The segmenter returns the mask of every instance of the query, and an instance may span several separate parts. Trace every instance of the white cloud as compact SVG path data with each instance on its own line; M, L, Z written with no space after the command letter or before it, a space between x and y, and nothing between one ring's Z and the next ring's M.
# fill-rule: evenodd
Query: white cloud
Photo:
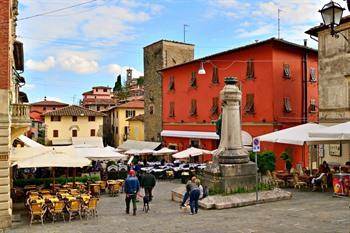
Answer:
M262 24L264 25L261 25L257 28L250 30L243 28L237 30L238 34L239 32L238 36L241 37L245 38L248 37L257 37L262 35L266 35L270 33L271 33L273 27L270 25Z
M109 64L107 68L109 72L115 74L115 75L119 75L119 74L124 77L126 76L126 70L128 69L132 69L132 72L133 78L137 78L144 75L143 74L143 73L139 71L132 67L126 66L121 66L117 64Z
M25 63L26 67L31 70L39 71L44 72L42 71L47 71L52 68L55 67L55 62L56 64L55 58L52 56L48 56L46 60L42 61L35 61L31 59L27 60Z
M103 45L116 45L123 41L129 41L137 36L137 31L134 26L149 20L155 15L161 12L162 6L155 4L148 3L147 1L135 1L131 0L114 3L107 1L97 1L93 3L51 14L22 21L19 21L18 32L19 35L25 37L29 36L34 39L26 41L26 48L31 47L41 47L48 43L62 39L64 43L70 43L81 42L82 37L86 43L84 46L97 45L101 46L101 40ZM57 1L53 2L45 0L24 0L20 2L22 6L19 18L34 15L40 12L45 12L62 7L64 6ZM80 0L75 0L74 3L85 2ZM69 0L64 5L69 5Z
M61 68L67 71L71 71L80 74L88 74L95 73L99 71L99 65L96 59L96 55L92 53L84 52L68 51L64 51L60 53L59 52L57 60Z

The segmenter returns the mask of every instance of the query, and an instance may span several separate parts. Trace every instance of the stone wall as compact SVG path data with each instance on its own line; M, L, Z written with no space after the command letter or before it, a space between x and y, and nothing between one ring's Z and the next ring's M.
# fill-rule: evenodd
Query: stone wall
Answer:
M13 48L12 44L13 44L15 34L14 21L17 14L17 1L6 0L4 1L0 1L0 75L0 148L0 229L3 229L11 225L11 218L12 212L10 194L10 186L9 157L11 142L11 123L9 106L11 102L11 83L13 55L12 54Z
M160 133L162 129L162 77L159 70L168 67L176 65L193 60L194 56L194 45L171 41L161 40L145 47L144 50L144 67L145 109L144 121L145 127L144 129L145 133L145 141L160 141Z
M321 123L333 123L342 122L350 120L350 82L350 43L345 40L341 34L338 38L332 37L329 30L325 30L318 33L319 41L319 118ZM348 39L350 36L350 29L342 32ZM347 23L349 28L350 27L350 23Z

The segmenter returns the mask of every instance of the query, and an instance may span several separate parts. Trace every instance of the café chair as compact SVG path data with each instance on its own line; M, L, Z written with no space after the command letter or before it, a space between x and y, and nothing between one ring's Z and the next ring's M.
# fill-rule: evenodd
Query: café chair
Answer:
M88 217L89 216L93 216L93 217L97 216L97 204L98 198L92 198L88 201L87 205L84 205L83 207L84 215L85 215L87 219Z
M71 220L74 214L77 215L79 215L80 219L81 220L82 220L81 209L81 204L80 200L71 200L67 205L67 207L66 207L69 214L69 222L71 222Z
M33 221L34 221L35 217L40 217L40 220L43 226L44 222L44 216L47 210L46 206L40 203L33 202L29 205L31 217L30 221L30 225L32 225Z
M306 182L302 181L299 180L299 177L297 173L294 173L293 176L294 184L294 188L298 188L299 190L304 187L307 187L308 185Z
M63 219L64 223L65 222L64 211L65 206L65 202L63 201L60 201L56 202L52 203L52 204L49 208L48 210L52 217L52 220L53 224L56 219L56 217L61 215Z
M276 187L285 187L286 185L284 180L280 179L277 177L276 172L272 172L272 176L273 182Z

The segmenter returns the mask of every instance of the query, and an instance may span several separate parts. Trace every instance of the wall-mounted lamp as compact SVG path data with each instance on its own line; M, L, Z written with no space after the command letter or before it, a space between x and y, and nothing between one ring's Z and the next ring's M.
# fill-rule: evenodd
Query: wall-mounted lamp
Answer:
M204 63L205 62L201 61L200 66L198 72L198 74L202 75L206 74L206 72L204 68Z
M350 44L350 40L342 33L340 32L342 31L350 29L349 27L340 30L335 28L336 26L340 25L341 20L342 18L343 12L346 8L341 7L338 3L331 1L330 2L323 6L323 7L319 12L321 13L324 25L330 27L331 31L331 35L336 38L339 38L339 34ZM349 9L350 11L350 0L346 0Z

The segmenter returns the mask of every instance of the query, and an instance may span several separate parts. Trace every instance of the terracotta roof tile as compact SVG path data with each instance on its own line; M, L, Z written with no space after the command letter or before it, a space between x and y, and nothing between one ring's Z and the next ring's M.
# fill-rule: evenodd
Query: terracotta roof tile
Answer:
M72 105L60 109L49 112L44 113L43 115L48 116L89 116L105 116L105 114L95 111L82 107L74 105Z
M132 101L125 103L118 106L118 108L142 108L143 110L144 106L144 101Z
M143 123L144 119L144 114L140 114L140 115L135 116L131 118L127 119L127 121L142 121Z
M68 104L55 101L45 100L47 101L41 101L29 104L32 106L68 106Z

